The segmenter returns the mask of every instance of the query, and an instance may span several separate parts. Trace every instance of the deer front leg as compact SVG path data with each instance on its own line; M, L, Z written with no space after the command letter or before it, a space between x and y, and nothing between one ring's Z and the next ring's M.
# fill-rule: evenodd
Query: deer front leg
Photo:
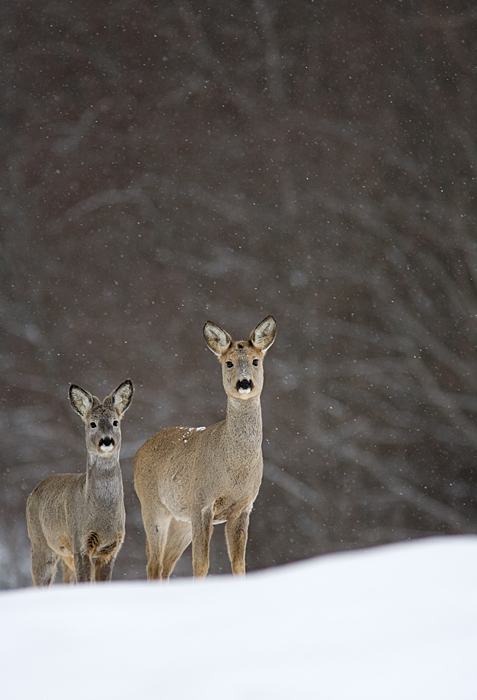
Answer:
M245 554L248 535L248 530L250 510L244 510L236 517L232 517L226 522L225 531L229 557L231 564L232 571L234 575L245 575Z
M209 506L199 511L197 511L192 518L192 548L193 574L195 578L202 578L207 575L209 568L209 549L213 526L213 506Z
M76 583L85 582L91 582L93 578L92 575L92 563L90 557L88 553L84 554L85 553L75 552L74 555L74 562L76 578Z

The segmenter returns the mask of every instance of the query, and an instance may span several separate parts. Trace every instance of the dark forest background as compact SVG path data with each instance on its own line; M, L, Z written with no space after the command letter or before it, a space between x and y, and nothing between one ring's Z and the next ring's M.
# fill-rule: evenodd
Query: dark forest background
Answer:
M126 493L127 537L115 568L114 579L145 578L144 532L132 483L132 459L137 448L158 429L172 425L206 425L223 418L226 401L218 363L203 343L202 326L210 318L235 337L245 337L267 313L277 317L279 337L267 356L263 397L265 477L252 517L247 560L251 570L331 552L432 535L477 532L477 255L476 220L477 10L473 1L269 0L151 1L4 0L0 5L1 100L0 395L0 586L30 586L29 549L24 512L26 498L37 482L52 472L83 471L86 461L83 427L67 401L68 385L75 382L102 398L128 376L134 381L137 394L123 422L122 462ZM222 527L214 532L211 573L229 572ZM179 562L176 575L191 575L190 553Z

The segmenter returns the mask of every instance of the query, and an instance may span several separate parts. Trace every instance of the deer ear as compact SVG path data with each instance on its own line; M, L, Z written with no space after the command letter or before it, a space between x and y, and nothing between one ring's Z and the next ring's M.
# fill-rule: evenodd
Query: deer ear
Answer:
M112 406L120 416L129 408L133 397L134 389L132 381L128 379L118 386L116 390L111 395L111 402Z
M211 321L207 321L204 326L203 333L207 344L211 351L219 357L223 355L229 347L232 342L231 336Z
M87 414L92 408L94 401L94 397L77 385L71 385L69 389L69 396L70 402L74 410L84 419Z
M250 335L250 341L255 348L265 353L271 346L275 340L277 327L275 318L271 315L269 315L257 325Z

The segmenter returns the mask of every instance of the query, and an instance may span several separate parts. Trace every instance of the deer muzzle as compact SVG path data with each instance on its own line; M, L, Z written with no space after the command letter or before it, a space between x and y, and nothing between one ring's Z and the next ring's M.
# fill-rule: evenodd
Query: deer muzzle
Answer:
M105 437L100 440L99 445L100 449L105 452L109 452L113 449L115 444L114 439L109 437Z
M242 394L245 394L250 392L253 387L253 382L250 380L246 379L242 379L237 382L236 387L237 391Z

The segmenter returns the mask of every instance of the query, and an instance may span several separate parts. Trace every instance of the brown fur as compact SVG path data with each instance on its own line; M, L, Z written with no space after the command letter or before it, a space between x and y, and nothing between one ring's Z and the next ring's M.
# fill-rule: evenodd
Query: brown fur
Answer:
M244 574L249 516L261 483L263 466L262 451L262 427L260 397L263 385L263 358L275 339L276 321L269 315L251 332L249 341L233 342L228 334L210 321L204 325L204 336L209 347L218 357L222 365L223 382L228 401L226 419L205 429L180 427L168 428L156 433L137 452L134 465L135 488L140 501L146 534L147 572L148 579L167 579L185 549L192 540L193 572L195 577L205 577L209 568L209 545L213 524L224 522L229 556L234 574ZM251 383L245 390L237 384L245 379Z
M32 577L35 585L50 585L54 580L58 561L62 559L63 583L111 579L114 563L125 536L125 517L123 487L119 461L121 439L120 422L132 399L133 385L128 379L102 402L76 385L70 386L70 400L73 408L84 418L88 458L86 472L81 474L60 474L47 477L34 490L27 500L27 524L32 547ZM105 439L110 441L109 446L104 443Z

